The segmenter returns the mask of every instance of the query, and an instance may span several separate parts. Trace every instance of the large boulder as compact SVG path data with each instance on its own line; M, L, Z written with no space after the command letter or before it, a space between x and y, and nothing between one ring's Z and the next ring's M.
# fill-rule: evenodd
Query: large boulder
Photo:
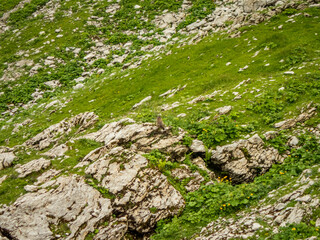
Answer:
M50 160L47 160L43 158L39 158L41 159L33 160L17 168L16 170L19 174L18 178L22 178L27 176L28 175L34 172L37 172L43 169L45 169L50 166L51 162Z
M0 170L1 170L8 167L12 165L13 162L16 157L14 153L13 154L12 149L6 148L1 148L0 151Z
M251 180L258 175L264 173L271 168L272 164L282 161L282 157L277 150L271 147L266 147L262 139L256 134L247 140L240 140L228 145L223 146L219 146L214 150L210 153L212 154L210 162L213 165L224 172L227 172L232 178L234 183L246 182Z
M18 239L25 240L29 239L38 240L45 240L53 239L53 228L62 224L66 223L70 231L70 235L65 239L85 239L88 232L93 231L95 227L99 222L104 221L110 218L112 211L110 199L103 198L99 191L88 185L84 181L83 177L73 175L71 176L64 176L59 178L44 185L43 188L36 192L27 194L19 198L13 205L0 209L0 226L1 232L5 232L6 236L10 236L10 239Z

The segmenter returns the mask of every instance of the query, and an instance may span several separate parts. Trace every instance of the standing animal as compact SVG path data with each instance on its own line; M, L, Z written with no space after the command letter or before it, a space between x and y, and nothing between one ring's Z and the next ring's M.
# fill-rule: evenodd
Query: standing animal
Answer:
M157 123L156 124L158 128L165 129L165 126L161 117L162 116L157 116Z

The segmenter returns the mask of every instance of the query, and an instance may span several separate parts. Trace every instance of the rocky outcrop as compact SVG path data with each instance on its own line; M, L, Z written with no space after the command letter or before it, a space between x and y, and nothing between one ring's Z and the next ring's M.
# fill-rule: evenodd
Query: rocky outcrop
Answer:
M60 138L67 134L71 132L74 127L78 127L77 132L80 132L89 127L93 125L98 120L98 116L91 112L86 112L77 115L69 120L65 119L62 121L49 127L34 137L26 141L23 145L32 148L39 150L42 150L50 146L50 144L57 142Z
M117 122L107 124L98 131L80 137L105 143L104 145L90 152L74 169L75 171L81 168L85 170L86 178L77 175L59 176L61 171L51 169L41 175L33 185L28 185L24 187L28 193L21 197L12 205L1 209L0 224L0 232L4 232L12 238L23 239L52 239L56 228L62 224L69 229L69 235L62 236L66 239L85 239L87 234L98 228L99 232L94 239L120 239L129 232L134 232L146 236L150 234L159 220L177 215L185 205L184 199L180 192L172 186L168 179L162 172L168 161L182 161L188 148L180 143L185 133L181 129L177 136L172 134L169 128L159 129L155 124L147 123L139 124L130 119L124 119ZM195 191L206 181L198 171L191 170L188 165L180 164L169 170L172 177L179 181L186 181L185 191ZM30 162L17 168L20 177L24 177L31 173L48 167L50 160L40 159ZM161 150L167 158L158 162L151 162L146 158L146 154L155 149ZM56 147L47 152L46 155L55 158L67 148L64 144ZM74 126L67 121L62 121L67 127ZM56 131L51 134L48 130L50 136L55 136Z
M51 228L66 223L71 232L69 236L65 236L66 239L84 239L88 232L93 231L96 225L100 222L107 221L110 217L112 212L110 199L105 198L95 189L85 183L83 177L74 175L70 176L64 176L59 178L44 185L38 192L32 193L28 193L17 200L13 205L0 209L0 232L13 239L23 239L44 240L54 238Z
M149 123L138 124L133 119L127 118L128 119L123 119L117 122L114 122L107 124L97 132L91 133L83 136L80 138L84 138L94 140L98 142L104 142L105 147L110 148L114 146L125 145L130 145L130 149L139 149L139 151L148 152L155 149L164 150L168 148L173 148L173 145L178 143L183 139L185 132L181 129L177 136L173 136L173 135L169 133L170 128L168 127L164 130L159 129L155 124Z
M12 152L13 150L9 148L0 148L0 170L1 170L8 167L12 165L13 162L16 157L14 153Z
M66 144L63 144L59 145L55 147L54 147L47 152L42 155L47 156L53 158L65 156L64 155L68 150L68 146Z
M257 175L265 173L274 163L279 162L283 160L281 156L276 149L270 147L266 147L262 139L256 134L247 140L240 140L231 144L223 146L218 146L215 150L211 151L212 156L210 162L214 167L220 169L224 172L228 173L230 177L232 177L234 183L239 183L249 181L254 179Z
M299 223L305 218L309 216L320 206L320 202L319 198L305 193L308 188L315 184L318 179L312 180L310 177L311 169L306 169L295 183L295 184L286 185L271 192L266 199L260 201L257 207L243 212L238 213L236 219L232 218L225 219L221 218L209 224L204 228L203 228L199 237L195 238L197 240L208 240L243 239L250 237L254 237L258 231L268 230L272 230L271 232L276 233L279 231L279 227L283 227L288 224ZM266 204L265 202L279 198L272 204ZM289 193L284 195L284 191ZM264 225L260 223L264 221ZM271 235L269 239L273 239ZM296 190L292 190L293 187Z
M296 126L297 123L302 123L309 119L315 115L317 114L317 107L311 107L311 104L309 104L306 111L303 111L298 117L290 119L285 120L275 124L274 126L275 128L284 129L288 129L293 127Z
M39 158L41 159L34 160L27 163L17 168L16 171L17 172L19 173L18 178L23 178L30 174L34 172L37 172L50 166L51 162L50 160L47 160L43 158Z

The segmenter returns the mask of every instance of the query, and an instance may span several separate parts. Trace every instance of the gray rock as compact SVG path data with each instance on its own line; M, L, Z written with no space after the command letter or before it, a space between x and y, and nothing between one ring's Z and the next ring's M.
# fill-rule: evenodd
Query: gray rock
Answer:
M190 148L192 152L197 153L205 153L206 151L205 145L204 145L202 141L198 140L193 140L191 145Z
M232 110L232 106L226 106L219 108L215 109L215 111L216 111L221 115L227 114Z
M299 141L299 139L297 137L293 136L289 141L289 143L288 141L289 146L294 147L298 145Z
M138 103L133 106L132 109L134 109L140 106L144 103L150 100L151 100L152 96L149 96L145 98Z
M320 227L320 219L319 217L316 221L315 225L316 227Z
M51 225L57 225L62 222L68 222L68 226L71 232L67 239L78 239L83 240L89 232L93 231L98 223L109 218L112 214L111 201L105 198L95 189L85 184L83 177L74 175L70 176L63 176L51 183L58 187L50 190L42 189L37 192L28 193L18 199L14 204L7 208L2 210L3 213L0 216L0 228L4 231L8 232L12 238L19 239L31 239L35 240L52 239L53 235L49 227Z
M302 123L309 119L316 114L317 107L309 107L308 109L295 118L290 119L286 120L280 122L275 124L274 127L277 128L284 129L288 129L293 127L298 123Z
M262 227L259 223L253 223L252 228L252 230L256 231Z
M43 158L39 158L41 159L31 161L23 165L16 169L16 172L20 173L18 177L21 178L25 177L30 174L34 172L37 172L50 166L51 162L50 160L47 160Z
M74 90L78 90L83 88L84 86L84 84L80 83L79 83L73 87Z
M233 181L237 183L240 182L252 180L256 175L265 173L271 167L273 163L280 162L282 161L282 157L279 154L277 150L271 147L265 147L263 140L256 134L247 140L240 140L228 145L223 146L219 146L214 150L212 152L211 161L210 159L212 165L221 168L223 172L228 172ZM256 169L259 168L259 171Z
M43 150L51 144L57 142L63 135L71 132L74 127L79 126L77 132L80 132L96 123L99 117L92 112L86 112L77 115L69 120L67 119L62 120L61 122L53 125L46 129L42 132L38 134L34 137L26 141L23 145L29 147L39 150Z
M0 185L6 180L8 176L7 175L3 175L5 176L0 177Z
M285 222L282 222L281 226L285 226L287 224L291 224L295 223L297 224L301 222L303 217L305 213L306 212L302 209L297 207L294 207L293 210L287 218Z
M47 152L42 155L47 156L53 158L64 156L65 152L68 151L68 146L66 144L62 144L60 145L55 147L51 149Z
M8 148L4 148L0 149L0 170L1 170L8 167L12 165L12 163L16 157L14 153Z
M302 197L296 199L297 202L309 202L313 199L312 198L310 195L306 195Z

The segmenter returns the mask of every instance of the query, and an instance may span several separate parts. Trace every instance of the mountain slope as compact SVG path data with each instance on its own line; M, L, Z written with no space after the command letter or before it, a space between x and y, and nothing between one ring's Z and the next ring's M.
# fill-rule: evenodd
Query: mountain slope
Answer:
M2 109L0 163L0 236L5 239L178 239L186 238L201 239L208 237L223 239L250 237L254 239L281 239L286 235L292 238L318 236L318 169L315 165L319 163L319 105L320 13L319 6L312 3L286 3L245 1L241 3L201 1L141 1L87 1L79 3L72 1L31 1L17 5L0 5L2 12L12 11L2 17L1 49L2 76L0 101ZM280 203L289 205L282 219L296 212L300 213L299 221L267 226L268 221L255 213L268 205L276 209ZM306 185L300 195L285 201L277 199L300 187ZM166 129L159 129L154 123L160 113ZM242 223L249 219L248 228L236 231ZM230 229L223 226L225 219L234 222ZM228 14L241 5L241 13ZM242 13L248 17L236 23ZM235 215L243 216L243 220L233 219ZM303 194L306 201L297 200ZM272 219L279 216L270 212ZM250 25L263 20L259 25Z

